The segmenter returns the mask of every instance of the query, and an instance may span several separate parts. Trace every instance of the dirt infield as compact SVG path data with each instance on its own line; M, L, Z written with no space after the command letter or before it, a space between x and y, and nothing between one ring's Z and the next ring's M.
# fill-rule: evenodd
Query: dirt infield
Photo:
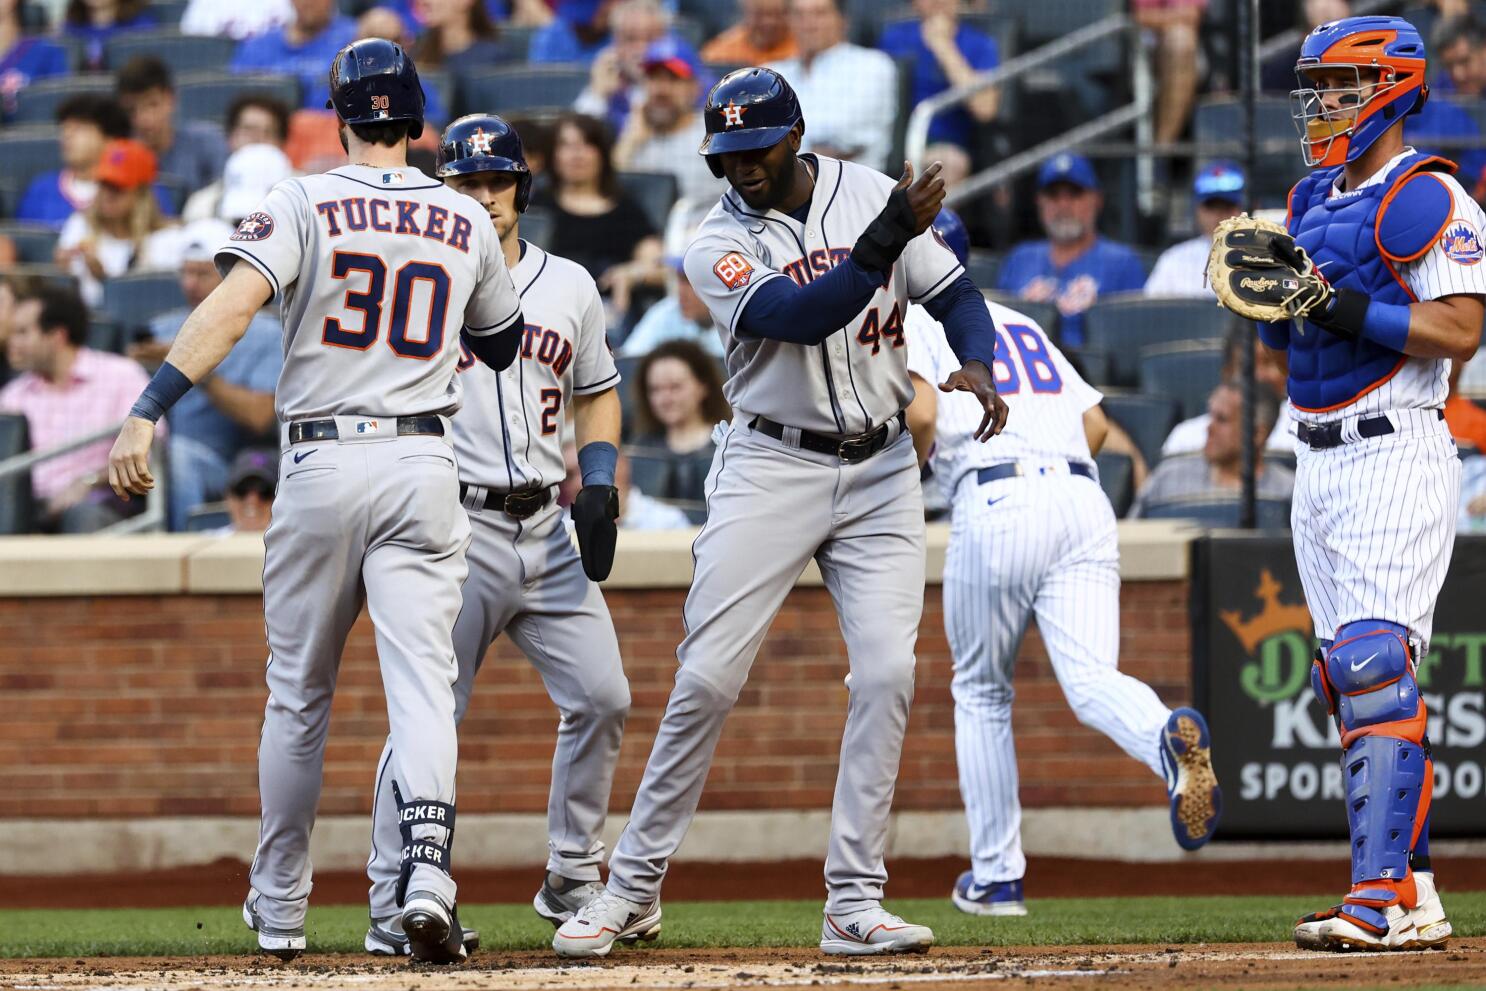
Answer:
M962 948L935 950L926 956L842 962L808 950L699 951L652 949L617 951L608 961L561 965L548 953L481 953L458 969L414 967L404 962L372 962L353 957L311 956L287 965L258 958L141 959L127 958L62 961L0 960L0 988L4 991L46 991L105 986L115 991L238 988L304 989L311 991L346 988L394 991L446 988L533 991L538 989L794 987L1051 988L1311 988L1481 984L1486 981L1486 939L1458 940L1445 951L1387 954L1305 954L1283 944L1236 944L1177 947Z

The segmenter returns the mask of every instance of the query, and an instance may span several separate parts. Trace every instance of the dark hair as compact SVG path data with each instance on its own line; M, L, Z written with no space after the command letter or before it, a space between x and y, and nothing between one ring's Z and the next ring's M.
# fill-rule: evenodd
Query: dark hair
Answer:
M349 124L345 125L362 141L369 144L394 147L402 140L407 138L412 121L389 121L384 123L366 124Z
M550 170L555 135L552 124L538 117L528 117L515 114L505 118L521 137L524 153L534 174L540 174Z
M1258 387L1255 391L1255 405L1254 409L1255 421L1256 448L1261 454L1265 443L1277 420L1279 412L1279 400L1266 389ZM1212 395L1224 390L1231 390L1238 395L1242 409L1244 389L1242 379L1226 379L1221 381L1214 387Z
M129 60L117 73L116 86L119 96L133 96L157 89L174 92L173 82L170 70L162 60L152 55L138 55Z
M42 285L25 298L38 300L42 305L38 318L38 325L43 332L49 332L59 327L65 330L69 342L75 346L83 346L87 337L89 316L87 308L76 291L51 285Z
M1442 19L1437 23L1432 33L1430 51L1438 53L1461 42L1466 42L1477 46L1486 41L1486 26L1469 14L1462 14Z
M98 127L107 138L128 138L131 133L131 125L127 114L116 100L109 96L93 93L80 93L69 97L59 104L55 113L55 120L60 123L71 120L79 120L91 123Z
M717 361L695 342L684 339L675 339L661 344L641 358L635 371L634 378L636 434L640 436L662 433L665 428L656 418L650 406L648 394L648 374L655 362L664 359L675 359L684 363L706 391L701 408L703 419L713 423L731 418L732 412L724 396L721 370Z
M586 114L568 113L559 117L553 127L554 149L564 126L572 126L582 137L585 142L598 150L600 157L600 168L598 185L601 195L611 199L617 199L620 192L612 153L613 147L613 137L609 127L602 121ZM554 191L566 181L557 173L555 153L548 166Z
M226 114L226 129L229 134L237 125L244 112L253 108L263 109L273 117L278 132L280 144L287 141L291 111L285 102L270 94L259 92L247 92L236 96L228 106Z
M415 64L427 67L441 66L445 59L445 54L441 29L426 28L412 47L412 54ZM483 0L476 0L469 9L468 29L476 41L493 41L499 37L499 29L491 17Z
M77 26L92 26L91 17L86 0L68 0L65 15L66 24ZM116 19L117 23L127 23L139 17L145 10L147 0L119 0L118 10Z

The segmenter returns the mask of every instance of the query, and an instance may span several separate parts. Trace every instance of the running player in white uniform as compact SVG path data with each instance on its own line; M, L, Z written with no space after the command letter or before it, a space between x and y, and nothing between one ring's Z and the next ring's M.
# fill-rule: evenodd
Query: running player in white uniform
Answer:
M986 302L997 332L996 383L1012 412L1006 430L989 444L974 443L979 407L968 395L937 388L958 366L941 327L922 306L910 306L906 322L907 358L916 393L907 415L921 462L928 459L953 513L943 581L944 617L956 671L952 685L960 784L970 829L972 869L959 877L951 898L962 911L986 915L1025 915L1017 765L1012 730L1013 668L1028 620L1035 615L1057 679L1080 722L1100 731L1167 782L1173 831L1180 846L1195 850L1213 836L1222 801L1211 765L1206 721L1194 709L1168 709L1147 685L1119 671L1119 566L1115 518L1092 461L1108 430L1098 391L1086 384L1034 320L998 303ZM960 219L946 210L935 224L949 245L969 248Z
M453 839L456 757L453 626L459 611L470 525L462 508L448 419L460 406L460 339L496 369L510 364L520 344L521 308L495 232L478 205L406 164L406 143L422 129L423 94L412 61L392 42L367 38L343 48L330 68L332 97L352 165L278 184L216 255L225 280L193 313L123 429L111 455L111 482L121 492L143 493L153 484L146 462L155 419L225 356L262 304L277 297L285 330L285 362L275 396L285 444L264 569L269 696L259 754L262 826L243 915L264 949L289 960L305 948L304 924L311 884L309 840L319 797L331 701L344 642L365 602L374 624L394 751L390 782L401 820L396 903L415 958L438 963L463 959L450 860Z
M1307 166L1319 166L1290 192L1287 232L1328 280L1329 294L1303 321L1259 325L1261 339L1285 359L1299 446L1292 524L1298 567L1321 646L1312 669L1312 688L1336 720L1341 739L1352 855L1351 889L1341 905L1302 918L1293 933L1299 947L1313 949L1410 949L1444 944L1452 931L1436 891L1428 853L1428 814L1432 784L1426 709L1415 679L1416 660L1427 653L1434 607L1451 557L1461 466L1443 416L1449 361L1472 357L1480 339L1486 293L1482 238L1486 217L1453 176L1455 165L1404 146L1403 124L1427 99L1425 47L1414 25L1398 17L1367 16L1323 24L1305 38L1296 67L1299 87L1292 95Z
M725 389L735 420L718 431L718 449L707 484L708 519L694 546L695 578L682 615L688 632L678 651L680 669L626 829L613 851L608 889L559 929L553 948L563 956L603 956L615 940L652 935L660 926L659 888L693 816L718 738L772 619L810 559L816 560L835 603L849 654L849 702L826 867L827 900L820 945L829 954L864 954L928 949L934 934L888 913L881 906L888 820L913 688L914 646L922 608L925 551L922 499L911 443L901 412L913 395L904 364L902 314L910 299L921 300L943 315L966 365L950 378L978 398L983 439L999 429L1005 412L992 387L993 329L975 288L950 250L926 232L944 194L937 163L910 187L863 166L797 153L805 125L789 83L771 70L748 68L726 75L708 96L703 154L732 187L705 220L685 259L686 274L721 328L729 375Z
M497 374L467 354L459 365L466 401L452 425L462 496L473 529L463 607L453 630L460 677L455 686L457 720L464 716L482 659L498 634L508 633L538 670L560 714L549 805L549 859L545 881L533 904L556 927L601 890L602 832L630 697L612 621L597 583L590 580L565 528L553 493L565 475L562 423L572 408L585 486L574 506L580 542L595 579L606 578L614 549L614 517L607 514L620 435L619 375L607 345L603 305L593 279L581 266L519 239L519 217L530 201L531 177L517 132L498 116L473 114L450 123L439 140L438 173L449 187L473 198L488 211L517 287L526 324L518 361ZM389 783L393 752L391 740L378 768L370 874L371 924L364 945L375 954L405 953L406 939L397 929L398 823ZM608 527L596 547L593 527Z

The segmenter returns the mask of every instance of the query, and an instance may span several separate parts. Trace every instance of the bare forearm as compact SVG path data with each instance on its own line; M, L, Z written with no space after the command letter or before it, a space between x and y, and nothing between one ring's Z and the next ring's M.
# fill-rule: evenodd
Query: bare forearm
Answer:
M606 442L618 447L621 435L621 405L617 392L612 388L599 393L574 397L574 415L576 439L579 450L592 442Z
M915 395L907 410L907 424L911 433L918 463L920 467L928 461L935 442L937 410L937 395L934 385L927 382L916 374L911 374L910 378L914 387Z
M255 434L265 433L275 423L274 395L229 383L215 376L209 376L202 386L212 404L238 425Z
M1408 337L1404 352L1411 356L1429 358L1452 358L1459 361L1469 360L1475 353L1480 343L1483 316L1486 312L1481 297L1461 295L1417 303L1410 305Z
M932 51L952 88L967 85L975 80L979 73L964 57L957 47L951 43L939 46ZM966 106L972 116L980 123L985 123L995 118L999 108L999 90L987 87L968 99Z

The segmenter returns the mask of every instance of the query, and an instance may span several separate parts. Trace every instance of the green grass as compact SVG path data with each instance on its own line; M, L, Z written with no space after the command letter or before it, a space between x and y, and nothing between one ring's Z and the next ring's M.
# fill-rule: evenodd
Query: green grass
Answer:
M963 915L942 899L892 901L889 907L912 920L933 927L940 945L1046 945L1287 941L1295 917L1326 904L1324 898L1268 897L1163 897L1149 898L1046 899L1029 902L1029 917L988 919ZM72 910L0 910L0 957L127 955L150 956L248 953L256 946L235 908ZM818 901L755 901L666 904L664 908L665 930L659 945L671 947L729 947L812 946L818 939L822 910ZM480 930L486 950L542 949L550 946L552 930L524 905L462 905L463 924ZM360 952L367 919L363 906L312 907L306 929L312 952ZM1486 935L1486 892L1446 893L1446 902L1457 936Z

